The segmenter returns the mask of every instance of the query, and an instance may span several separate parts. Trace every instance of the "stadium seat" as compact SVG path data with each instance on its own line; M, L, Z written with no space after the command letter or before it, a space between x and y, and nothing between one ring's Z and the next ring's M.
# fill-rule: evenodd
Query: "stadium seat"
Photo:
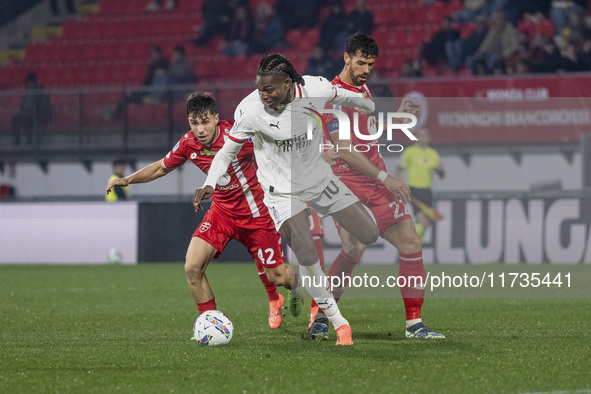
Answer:
M393 6L393 10L394 20L396 23L403 24L407 24L412 22L412 19L411 19L408 5L404 3L396 4L396 2Z
M476 29L476 24L472 22L469 22L464 25L461 30L461 39L469 37Z
M416 47L420 45L424 40L423 34L424 34L422 25L411 25L409 30L407 32L406 42L407 46L414 47Z
M435 23L436 22L441 22L442 19L444 15L444 6L445 6L443 2L436 1L431 3L430 4L426 11L426 16L425 18L427 22Z
M523 30L528 32L530 38L534 38L537 28L536 24L532 21L524 18L519 21L517 28L519 30Z
M447 7L446 5L444 14L447 15L451 16L456 12L463 9L463 1L461 0L452 0L448 2L447 3Z
M538 27L538 33L549 37L553 37L555 33L554 30L554 25L552 20L550 19L544 19L539 22Z

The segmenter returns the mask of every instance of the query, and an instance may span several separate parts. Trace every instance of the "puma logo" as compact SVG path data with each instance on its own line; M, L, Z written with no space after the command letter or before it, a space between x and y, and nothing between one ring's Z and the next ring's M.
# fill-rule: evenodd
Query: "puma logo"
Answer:
M269 123L270 128L271 127L276 127L279 131L279 125L278 127L279 122L278 120L276 124Z

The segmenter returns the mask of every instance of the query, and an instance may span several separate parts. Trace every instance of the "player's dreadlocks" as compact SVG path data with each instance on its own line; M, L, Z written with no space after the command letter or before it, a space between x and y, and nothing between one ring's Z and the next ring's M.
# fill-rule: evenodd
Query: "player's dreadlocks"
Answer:
M257 71L257 75L262 76L272 74L284 75L289 77L293 82L301 85L305 84L304 80L301 76L295 69L290 61L286 58L279 54L270 54L261 60Z

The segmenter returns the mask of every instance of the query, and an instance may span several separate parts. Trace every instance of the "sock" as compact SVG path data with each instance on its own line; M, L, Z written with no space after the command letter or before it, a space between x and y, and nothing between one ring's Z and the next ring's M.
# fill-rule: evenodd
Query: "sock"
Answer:
M332 292L336 302L338 303L345 289L349 284L351 279L350 278L353 271L356 266L360 261L359 259L354 259L342 250L332 264L327 275L329 280L332 276L336 276L341 279L345 278L345 280L340 282L340 286L332 289ZM318 306L313 299L311 307ZM320 310L318 314L322 313Z
M323 251L322 244L322 240L319 238L315 238L314 241L316 248L317 254L319 258L319 262L322 270L324 273L325 269L325 264ZM311 302L311 309L315 307L317 307L317 305L314 299L312 299Z
M315 238L314 241L316 248L317 254L319 258L320 265L322 270L324 271L325 267L324 255L323 253L322 240L319 238Z
M422 239L425 232L425 229L421 223L415 223L416 232L420 239Z
M198 301L197 306L200 314L210 310L217 310L217 307L215 301L215 297L207 301L199 303Z
M340 283L340 286L333 289L333 295L338 303L345 289L349 284L351 279L351 275L353 271L356 266L360 261L359 259L354 259L342 250L333 263L330 268L327 276L330 278L332 276L336 276L342 279L345 278L345 280Z
M348 321L342 316L332 294L327 289L328 282L325 275L320 266L319 260L316 263L310 266L300 265L301 276L306 279L302 281L302 285L310 294L320 308L333 324L336 329L344 325L348 325Z
M275 301L279 299L279 296L277 292L276 286L269 281L267 276L261 263L258 259L254 259L256 264L259 277L265 287L266 293L267 291L269 301Z
M421 320L423 319L419 318L417 319L407 320L406 323L406 328L412 327L414 325L423 321Z
M423 304L424 294L424 286L425 272L422 257L422 251L410 254L400 254L399 277L406 277L406 286L400 288L401 293L403 298L406 312L406 319L408 320L421 319L421 308ZM423 287L414 287L415 285L420 286L420 282L408 277L420 277L423 281Z

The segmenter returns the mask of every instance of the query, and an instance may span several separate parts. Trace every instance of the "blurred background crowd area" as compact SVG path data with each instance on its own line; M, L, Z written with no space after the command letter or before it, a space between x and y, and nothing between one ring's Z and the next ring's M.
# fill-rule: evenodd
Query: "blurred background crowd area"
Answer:
M68 157L74 148L92 157L137 154L152 155L177 139L177 134L186 129L186 108L184 99L189 91L204 90L214 92L222 119L232 119L235 106L252 91L258 62L266 53L279 52L289 58L300 73L332 78L342 70L344 44L348 36L358 31L370 33L379 43L380 53L371 76L370 86L374 96L393 96L405 93L396 91L396 83L403 81L436 81L445 89L445 82L460 80L477 81L485 77L523 78L525 74L566 75L591 70L591 31L587 24L591 14L587 0L305 0L5 0L0 21L0 162L14 160L39 160L39 150L43 149L43 158Z
M343 47L347 36L357 31L373 34L380 46L380 60L375 64L381 78L410 78L463 75L555 73L591 70L591 34L587 23L590 15L587 0L422 0L169 0L105 0L81 3L72 0L32 1L8 1L3 21L0 87L6 89L22 87L28 73L35 73L40 85L50 88L93 86L132 86L154 82L154 74L146 79L148 69L158 61L166 76L158 79L158 83L183 83L189 80L227 83L251 81L258 61L263 53L278 51L290 58L300 72L332 78L341 68ZM179 75L167 70L175 61L174 47L181 47L194 71L193 75ZM17 22L36 10L45 10L46 17L31 18L28 25ZM154 46L161 49L159 57L153 54Z

